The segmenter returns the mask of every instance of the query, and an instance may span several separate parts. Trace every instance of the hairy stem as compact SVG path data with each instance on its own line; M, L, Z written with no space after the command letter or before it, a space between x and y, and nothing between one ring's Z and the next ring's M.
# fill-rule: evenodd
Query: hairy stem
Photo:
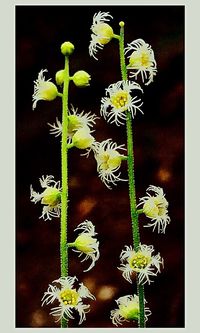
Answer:
M67 56L65 56L64 80L63 88L62 105L62 129L61 152L61 174L62 184L61 207L61 216L60 239L60 249L61 271L61 277L67 277L68 273L68 261L67 238L67 230L68 208L68 148L67 144L68 124L68 99L69 77L69 60ZM61 321L61 327L64 328L68 326L67 320L63 319Z
M133 246L135 251L137 251L140 243L139 225L138 220L138 213L136 205L135 177L134 174L134 156L133 143L132 120L131 113L127 111L126 114L127 147L127 151L128 157L127 161L128 167L129 189L130 208L131 214L132 231L133 237ZM119 41L120 61L122 80L127 80L127 72L124 53L124 22L120 22L120 37ZM137 277L137 291L139 298L139 310L140 308L139 315L139 327L145 327L144 301L144 289L143 285L139 284Z

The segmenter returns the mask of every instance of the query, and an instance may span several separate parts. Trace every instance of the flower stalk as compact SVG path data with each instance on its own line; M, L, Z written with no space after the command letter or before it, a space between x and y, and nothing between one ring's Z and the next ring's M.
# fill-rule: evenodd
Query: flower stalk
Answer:
M136 252L139 248L140 240L139 228L138 219L138 213L136 205L135 177L134 174L134 158L133 141L132 120L131 113L126 111L126 117L127 145L127 153L128 157L127 160L128 168L129 190L130 207L131 215L132 228L133 240L133 247ZM120 37L119 41L120 63L122 80L127 80L127 72L125 60L124 49L124 22L120 22ZM137 278L137 291L139 299L139 327L145 327L144 294L144 289L143 285L139 284L138 277Z
M60 237L60 249L61 271L61 277L68 277L68 259L67 236L67 230L68 208L68 146L67 142L68 122L68 96L69 80L70 82L69 75L69 60L68 55L65 56L64 79L63 89L62 104L62 128L61 151L61 177L62 183L61 206L61 214ZM67 327L67 320L62 318L61 323L61 327L63 328Z

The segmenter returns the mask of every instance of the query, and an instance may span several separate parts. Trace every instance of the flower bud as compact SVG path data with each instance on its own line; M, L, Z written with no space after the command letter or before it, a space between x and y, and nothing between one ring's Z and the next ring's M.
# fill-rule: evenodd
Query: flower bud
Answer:
M61 46L61 53L64 55L71 55L73 53L74 49L74 45L70 42L64 42Z
M56 74L55 78L56 82L58 85L62 85L64 81L64 70L59 70Z
M89 253L94 252L94 250L92 246L94 243L94 238L86 233L81 233L76 239L74 243L75 246L77 250L78 250L85 253L85 254Z
M43 193L43 197L41 201L42 204L51 206L52 207L56 206L57 204L61 202L61 194L60 190L54 187L47 187Z
M101 169L104 170L109 170L111 171L119 167L120 167L122 159L120 154L118 151L114 150L109 150L111 151L104 151L98 155L97 156L97 160L99 164Z
M94 137L90 134L90 132L89 128L85 127L78 129L74 135L73 134L72 143L76 148L82 149L85 149L90 148L94 141Z
M78 71L74 74L72 78L75 85L79 87L85 87L89 85L89 82L91 78L89 74L86 72L82 70L81 70L79 71Z

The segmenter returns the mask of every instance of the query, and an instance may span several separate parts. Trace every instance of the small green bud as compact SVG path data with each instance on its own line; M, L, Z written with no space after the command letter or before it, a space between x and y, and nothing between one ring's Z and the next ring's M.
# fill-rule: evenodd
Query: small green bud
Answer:
M64 55L71 55L73 53L74 49L74 45L70 42L64 42L61 46L61 53Z
M77 71L73 76L72 79L74 83L77 87L85 87L89 85L89 82L91 78L89 74L86 72L82 70L79 70L81 71Z
M56 82L58 85L62 85L64 81L64 70L59 70L56 74L55 78Z

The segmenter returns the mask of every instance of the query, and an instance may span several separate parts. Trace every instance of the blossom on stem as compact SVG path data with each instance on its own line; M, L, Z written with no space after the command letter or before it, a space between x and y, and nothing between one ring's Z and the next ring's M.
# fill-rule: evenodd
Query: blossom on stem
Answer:
M113 310L112 309L110 318L111 318L113 324L117 326L120 325L125 321L129 321L138 320L139 318L139 297L136 295L127 295L121 297L116 300L117 306L118 304L118 309ZM147 321L148 320L148 316L152 314L148 307L145 307L144 312L145 310L145 321Z
M94 55L97 53L98 49L102 49L104 45L108 43L112 39L114 35L113 30L111 26L105 22L110 20L110 18L114 18L108 13L110 12L97 12L93 17L93 23L91 27L92 35L91 34L91 39L89 47L89 52L90 56L93 56L97 61L97 57Z
M147 196L140 198L140 202L138 206L142 205L143 207L143 212L147 217L151 219L152 222L144 226L147 227L153 227L153 232L157 227L158 229L158 233L165 233L166 226L170 223L170 218L168 215L168 205L169 205L165 197L165 195L162 188L151 185L147 188L147 195ZM151 191L155 193L155 196L153 196L149 193L148 192Z
M90 134L91 132L89 128L90 127L85 127L78 129L75 133L72 138L72 142L73 146L79 149L91 149L95 142L95 138Z
M88 259L91 259L92 261L88 269L84 270L84 272L88 271L92 268L94 267L95 263L99 258L100 254L99 253L99 243L95 237L94 237L97 233L95 232L95 228L91 221L85 220L85 221L78 225L78 227L74 230L82 230L82 231L78 236L74 242L67 245L71 246L75 246L73 247L77 248L72 250L79 253L79 257L83 255L85 255L85 256L81 262L82 262Z
M36 107L38 101L41 100L51 101L55 99L57 97L58 93L58 91L56 85L53 83L49 81L52 79L45 80L44 72L47 72L47 69L43 70L41 70L38 75L38 79L34 81L34 92L32 97L33 103L32 109L34 110Z
M86 128L90 128L90 133L93 133L92 128L95 123L96 119L100 119L95 114L91 114L91 112L85 113L83 111L79 113L77 108L75 109L71 104L71 109L69 109L68 122L68 143L69 145L72 141L73 135L75 134L78 129L86 127ZM56 117L56 124L47 124L51 127L50 132L50 134L57 136L61 135L62 131L62 123Z
M44 206L43 205L42 215L39 217L45 220L51 220L53 216L54 217L59 217L60 215L61 203L61 192L60 181L56 182L53 178L55 177L51 176L45 176L47 177L41 176L43 177L39 179L41 187L45 189L42 193L38 193L33 190L32 185L30 187L30 194L31 192L30 198L32 202L36 203L40 201Z
M141 107L143 103L137 96L131 97L131 92L137 90L143 91L139 84L129 81L118 81L118 82L110 85L106 90L106 95L109 97L103 97L101 100L101 107L100 112L107 121L111 123L116 123L117 127L125 123L126 119L126 111L131 112L133 119L136 114L137 110L143 113L140 107Z
M52 308L50 314L59 318L56 321L63 319L74 319L73 315L73 310L78 311L80 317L79 324L81 324L86 318L85 314L89 311L90 306L83 303L83 298L90 298L94 300L95 298L90 292L86 286L82 283L79 284L80 288L75 290L74 285L77 278L68 276L69 277L61 277L57 280L53 281L56 285L49 284L49 286L42 299L42 306L45 304L52 304L55 300L59 302L59 306ZM61 287L56 287L58 283Z
M125 180L120 178L121 172L117 173L117 172L121 165L121 163L125 156L119 153L117 149L126 150L123 145L118 145L110 139L108 139L101 142L97 142L94 151L94 155L97 162L97 170L99 174L99 176L103 183L110 189L111 189L110 183L114 184L115 186L117 181L123 181Z
M131 71L130 74L130 78L134 78L137 79L138 74L141 74L142 79L143 83L146 82L145 85L149 85L153 80L153 77L156 75L157 71L157 65L155 60L154 53L150 45L146 43L143 39L137 39L128 44L128 45L125 49L125 54L130 53L129 57L128 55L129 61L129 65L128 63L127 69Z
M161 258L159 252L157 255L153 256L154 249L153 245L148 246L143 244L143 245L139 244L139 247L137 251L133 250L132 246L125 246L125 250L122 250L120 255L121 265L119 268L122 272L123 277L129 282L132 283L131 277L133 273L138 273L139 284L143 284L147 282L149 285L152 281L150 279L151 276L156 276L159 271L160 273L160 266L163 265L163 259Z

